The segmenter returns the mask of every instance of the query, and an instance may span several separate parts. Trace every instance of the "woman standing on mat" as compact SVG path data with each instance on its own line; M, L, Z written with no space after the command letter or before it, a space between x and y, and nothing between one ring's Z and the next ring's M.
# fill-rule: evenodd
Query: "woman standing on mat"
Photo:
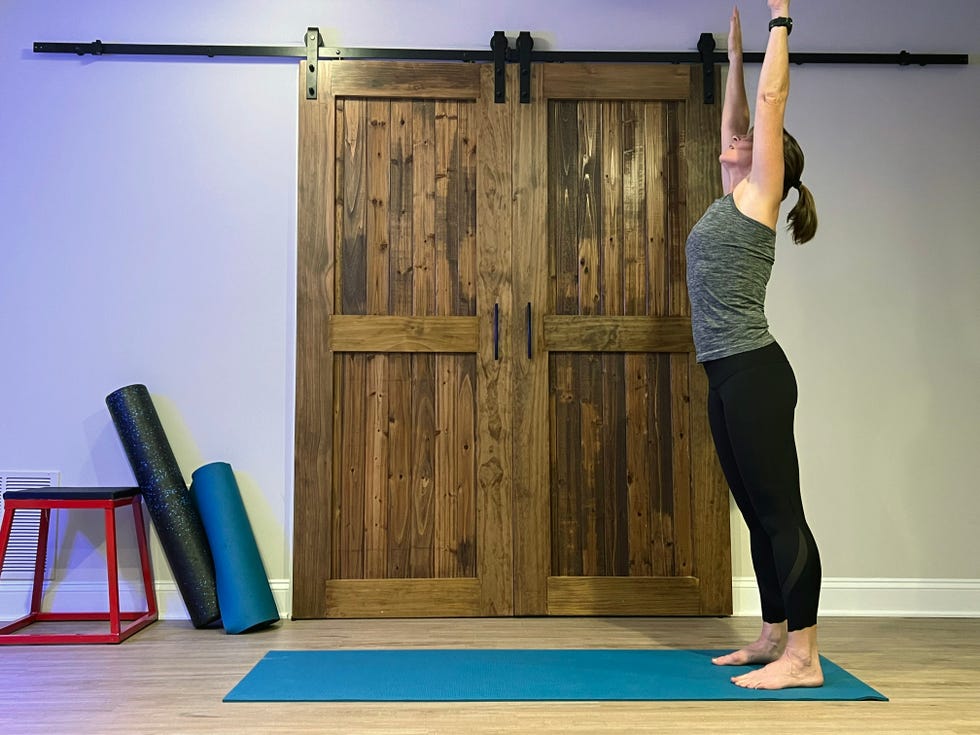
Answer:
M764 310L766 289L774 260L776 228L781 203L791 189L798 190L798 201L787 217L794 242L803 243L813 238L817 223L812 196L800 181L804 158L796 141L782 128L789 86L788 36L792 28L788 0L768 0L772 20L756 98L754 127L749 127L749 108L744 88L740 21L737 7L732 14L728 47L729 69L721 126L721 169L724 197L712 203L687 240L688 285L692 308L692 327L698 362L702 362L709 381L708 413L714 442L727 482L750 531L751 553L761 598L763 622L760 638L744 648L713 660L718 665L766 664L731 681L741 687L760 689L822 686L823 678L817 648L817 610L821 578L820 554L804 517L793 425L797 391L794 373L781 348L769 332Z

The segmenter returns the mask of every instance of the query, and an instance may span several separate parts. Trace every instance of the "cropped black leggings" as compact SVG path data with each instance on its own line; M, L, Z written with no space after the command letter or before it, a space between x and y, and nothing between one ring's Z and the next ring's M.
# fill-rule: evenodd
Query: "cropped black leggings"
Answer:
M794 435L794 414L797 398L797 387L793 370L779 345L774 343L756 350L704 363L709 382L708 414L712 434L721 465L737 505L750 530L751 554L760 592L763 620L772 624L787 620L789 631L799 630L816 624L821 578L821 566L817 546L805 519L800 490L799 468Z

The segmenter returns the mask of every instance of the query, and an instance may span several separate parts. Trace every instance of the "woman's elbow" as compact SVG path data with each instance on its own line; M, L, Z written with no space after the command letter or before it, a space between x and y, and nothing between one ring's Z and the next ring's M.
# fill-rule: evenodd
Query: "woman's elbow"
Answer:
M788 88L780 88L774 89L760 90L757 99L757 104L781 108L785 108L788 97Z

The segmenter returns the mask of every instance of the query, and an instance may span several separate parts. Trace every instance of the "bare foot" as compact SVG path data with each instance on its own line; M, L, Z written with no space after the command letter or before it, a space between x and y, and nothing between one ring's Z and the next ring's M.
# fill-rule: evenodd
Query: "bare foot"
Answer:
M735 665L766 664L776 661L783 654L787 639L787 622L771 624L764 622L760 637L753 643L732 653L711 659L715 665Z
M816 626L789 633L785 651L778 659L761 668L731 679L734 684L744 688L770 690L798 687L819 687L823 685L824 679L816 646Z

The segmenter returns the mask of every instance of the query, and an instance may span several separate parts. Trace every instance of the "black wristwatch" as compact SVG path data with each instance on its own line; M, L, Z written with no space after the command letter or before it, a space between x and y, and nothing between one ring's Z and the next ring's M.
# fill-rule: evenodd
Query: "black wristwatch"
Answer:
M792 18L788 17L777 17L769 21L769 29L770 31L775 27L783 26L787 28L787 35L791 34L793 26Z

